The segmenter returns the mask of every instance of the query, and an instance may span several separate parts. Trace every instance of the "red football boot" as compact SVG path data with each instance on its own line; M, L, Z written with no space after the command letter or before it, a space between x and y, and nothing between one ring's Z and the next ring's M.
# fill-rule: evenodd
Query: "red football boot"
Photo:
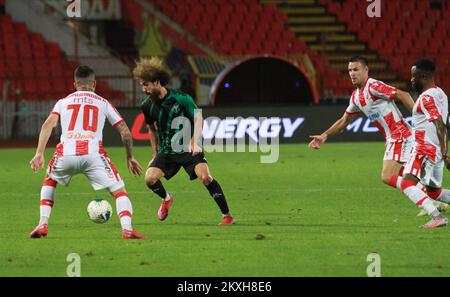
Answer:
M170 199L167 201L164 199L162 199L161 205L158 211L157 216L160 221L164 221L167 218L169 210L173 202L173 197L169 194Z
M421 226L422 228L431 229L431 228L446 227L448 224L448 218L445 217L441 215L436 218L432 219L427 223Z
M48 224L40 224L29 234L30 238L39 238L47 236L48 232Z
M222 220L219 224L220 225L230 225L235 224L234 218L230 215L225 215Z
M144 236L138 232L137 232L135 228L132 229L134 230L130 230L124 229L123 231L122 238L127 239L142 239L146 237Z

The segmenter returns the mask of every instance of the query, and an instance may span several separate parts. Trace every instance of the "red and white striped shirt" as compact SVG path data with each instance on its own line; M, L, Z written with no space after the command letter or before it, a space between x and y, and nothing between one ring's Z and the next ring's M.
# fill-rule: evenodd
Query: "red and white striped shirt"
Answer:
M57 153L60 155L75 155L98 154L104 153L102 142L104 124L107 118L111 125L116 126L124 121L119 113L109 101L98 95L93 92L85 91L77 91L58 101L55 105L51 113L59 115L61 124L62 131L60 142L57 146Z
M442 157L442 153L436 127L432 122L436 119L441 119L445 125L447 124L448 112L448 99L443 90L436 86L433 86L422 93L416 101L413 110L412 123L415 142L415 149L418 154L427 156L434 161L439 161Z
M395 103L394 100L397 89L382 82L371 78L368 78L363 87L355 90L351 97L349 105L345 112L348 114L353 114L363 112L381 132L385 138L387 142L393 142L400 141L411 136L411 132L409 127Z

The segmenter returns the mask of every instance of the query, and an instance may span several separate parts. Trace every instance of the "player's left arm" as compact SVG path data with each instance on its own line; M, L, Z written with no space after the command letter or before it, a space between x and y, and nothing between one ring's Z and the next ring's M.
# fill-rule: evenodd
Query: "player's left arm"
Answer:
M407 109L411 114L415 103L410 94L407 92L397 89L392 97L396 100L400 101Z
M447 129L441 118L440 118L433 120L433 124L434 124L436 128L439 141L442 154L442 157L445 163L446 168L450 171L450 161L447 155L448 153Z
M198 109L195 113L194 118L194 131L193 136L191 140L191 149L193 154L195 155L202 152L201 141L202 132L203 126L203 118L202 114Z
M439 106L439 102L435 100L432 96L428 95L424 95L417 100L420 100L419 103L423 111L429 122L432 122L436 128L437 135L439 140L442 157L448 170L450 170L450 161L447 155L448 151L447 134L447 129L440 112L438 106Z
M194 101L191 97L187 95L180 102L184 109L187 113L190 118L193 119L194 125L194 129L192 137L190 143L190 148L193 155L198 154L202 152L201 144L201 140L203 124L203 118L201 110L197 106Z
M51 135L53 129L58 123L59 115L55 113L51 113L43 124L40 131L38 144L35 155L30 162L31 168L34 172L38 172L39 169L44 167L45 160L44 156L44 152L49 139Z
M142 168L138 161L134 158L132 151L133 146L133 142L132 135L125 121L122 121L121 123L116 126L115 127L121 136L121 138L122 142L125 147L126 151L127 162L127 166L130 172L135 175L141 175L142 173Z
M437 131L437 133L440 144L441 151L443 155L443 157L447 157L448 150L447 139L447 131L446 127L441 118L439 118L432 121L435 126Z
M394 87L378 81L370 84L369 87L369 92L372 96L386 100L397 100L401 102L407 109L411 114L414 106L414 102L412 98L409 93L405 92Z

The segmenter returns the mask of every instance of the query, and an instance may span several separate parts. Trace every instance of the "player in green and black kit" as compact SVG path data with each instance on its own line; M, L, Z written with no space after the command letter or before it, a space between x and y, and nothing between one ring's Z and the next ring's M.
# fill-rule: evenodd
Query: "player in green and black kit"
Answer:
M133 71L134 78L140 81L143 92L148 95L142 104L142 111L145 115L145 119L150 128L150 139L153 155L145 176L145 182L152 191L162 198L162 202L157 214L159 220L165 220L168 215L169 209L173 202L173 198L164 188L160 180L163 176L167 179L173 177L182 166L192 180L198 177L206 187L218 205L223 215L220 225L227 225L234 224L234 220L230 213L224 194L219 184L211 175L201 147L198 143L201 139L201 135L203 120L201 113L195 113L198 108L192 98L187 94L167 88L166 86L170 80L170 73L159 58L141 58ZM183 129L190 126L189 132L188 143L183 143ZM182 119L189 121L190 125L180 125L173 122Z

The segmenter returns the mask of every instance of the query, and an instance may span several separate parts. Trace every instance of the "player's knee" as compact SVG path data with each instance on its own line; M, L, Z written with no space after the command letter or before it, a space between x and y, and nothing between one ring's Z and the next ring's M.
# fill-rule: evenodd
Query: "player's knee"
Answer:
M152 186L159 181L159 180L158 176L154 175L148 175L146 176L145 177L145 182L147 186Z
M49 186L55 188L57 187L57 182L54 180L48 177L46 177L43 182L43 186Z
M205 185L209 185L212 181L213 180L212 176L208 175L210 174L204 173L206 174L200 174L198 177L201 182Z
M384 184L389 184L390 182L390 178L391 180L392 175L385 173L387 172L382 172L381 177L381 179Z
M113 197L118 198L117 196L120 194L121 195L128 195L126 191L125 187L120 187L119 189L115 189L113 190L109 189L110 192Z
M403 191L408 188L412 186L414 186L418 183L408 178L404 178L401 183L401 190Z
M437 200L439 197L442 191L442 188L436 188L428 186L426 188L427 195L431 198L435 200Z

